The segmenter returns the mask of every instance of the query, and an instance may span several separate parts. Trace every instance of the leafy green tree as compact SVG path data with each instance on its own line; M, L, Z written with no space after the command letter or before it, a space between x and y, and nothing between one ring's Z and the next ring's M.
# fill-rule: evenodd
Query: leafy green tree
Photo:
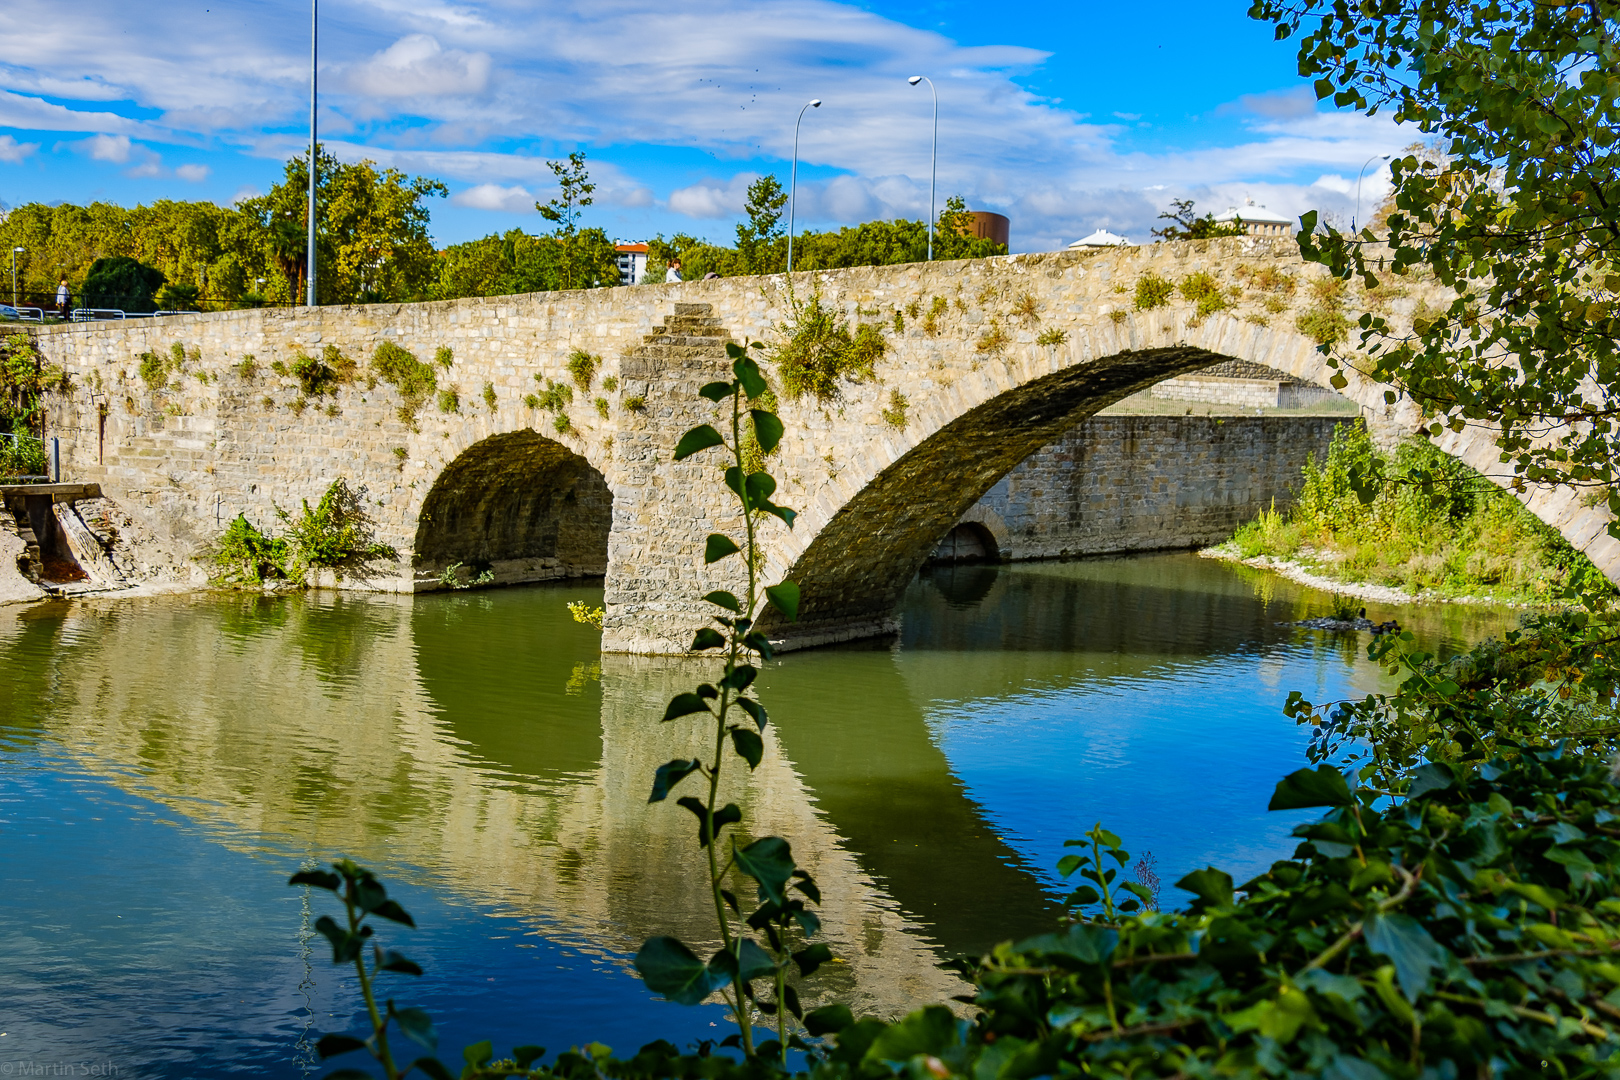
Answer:
M1196 213L1194 200L1172 199L1171 210L1160 214L1158 218L1169 220L1172 224L1151 231L1153 235L1167 240L1202 239L1246 235L1246 230L1240 218L1230 222L1216 222L1211 212L1199 217Z
M1405 332L1377 313L1362 318L1367 375L1391 383L1423 408L1433 433L1474 423L1500 425L1503 460L1524 481L1597 486L1607 491L1610 509L1620 514L1620 428L1620 182L1616 144L1620 107L1620 2L1600 0L1579 4L1511 0L1474 5L1428 0L1381 0L1352 4L1312 0L1255 0L1250 16L1274 24L1279 39L1299 34L1299 72L1314 79L1317 96L1373 114L1384 110L1436 141L1443 156L1408 154L1391 161L1393 197L1385 233L1317 231L1315 215L1305 215L1300 250L1344 279L1359 275L1370 288L1381 273L1426 275L1456 292L1449 309Z
M593 266L592 255L599 255L599 239L594 236L582 236L577 224L583 208L592 204L596 185L590 182L583 151L574 151L563 161L547 161L548 166L557 178L560 195L545 203L536 203L536 208L545 219L554 223L553 236L561 249L560 270L561 287L568 289L604 283L599 268ZM607 239L603 233L600 240Z
M784 235L781 219L788 197L773 174L756 179L748 188L745 209L748 219L747 224L739 223L736 228L737 249L749 274L774 273L778 268L773 249L777 240Z
M319 148L317 155L317 298L321 304L413 299L425 294L437 273L437 258L428 229L430 214L424 201L429 195L445 196L448 190L441 181L407 175L393 168L381 169L371 160L347 165ZM256 253L282 279L271 292L289 300L303 297L307 268L308 161L303 156L286 162L284 180L265 195L238 205L247 226L239 242L258 249Z
M148 313L157 310L153 295L166 283L163 272L127 256L113 256L99 259L91 265L80 291L81 302L92 307L121 309L127 312Z

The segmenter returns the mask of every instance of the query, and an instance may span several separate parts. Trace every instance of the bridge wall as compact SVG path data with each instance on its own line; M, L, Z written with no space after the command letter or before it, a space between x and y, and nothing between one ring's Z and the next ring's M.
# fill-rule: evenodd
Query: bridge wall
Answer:
M1307 460L1325 455L1336 426L1348 417L1297 417L1115 416L1092 416L1014 468L963 515L962 521L981 524L994 536L1002 559L1036 559L1202 546L1221 541L1263 509L1291 507Z
M488 455L490 439L522 433L557 445L538 457L596 473L612 500L607 542L605 649L640 652L682 652L709 613L703 592L738 586L739 560L703 565L704 535L741 525L719 480L718 450L675 464L669 454L682 431L717 417L697 387L727 373L726 340L783 341L800 306L813 299L850 325L878 328L886 345L870 379L842 381L834 398L782 401L787 438L768 464L781 483L776 500L801 512L794 530L766 523L765 580L793 575L806 594L801 624L769 628L791 645L840 640L885 630L903 586L952 524L1018 463L1106 405L1163 380L1236 358L1323 386L1333 372L1294 318L1318 301L1291 240L1236 239L1035 255L418 304L247 311L44 328L37 335L46 360L69 372L69 389L49 398L48 428L62 439L65 476L99 484L150 536L162 574L195 576L190 560L240 512L263 526L340 477L366 489L367 506L402 559L358 586L399 591L436 587L455 545L435 545L434 490L473 469L451 467L470 452L486 474L512 473L506 491L525 490L524 454ZM1620 545L1604 534L1607 514L1564 489L1531 489L1525 502L1614 578L1620 577ZM450 349L438 383L458 391L443 412L433 397L412 407L371 361L382 343L400 345L425 362ZM1201 318L1178 293L1165 308L1134 310L1134 287L1147 273L1175 282L1200 271L1214 275L1230 297L1228 309ZM284 373L300 354L317 357L330 345L354 364L353 377L315 398ZM1375 421L1414 431L1420 419L1407 405L1385 407L1383 388L1351 372L1345 392ZM1484 473L1502 472L1491 430L1473 426L1438 443ZM567 358L577 350L601 358L593 380L553 412L534 400L548 384L572 384ZM442 503L484 516L470 536L488 541L526 513L463 493ZM1402 298L1343 298L1347 318L1364 302L1406 320L1424 291L1417 284ZM527 512L560 515L577 484ZM554 572L586 572L582 563L558 557ZM178 343L183 361L164 365Z

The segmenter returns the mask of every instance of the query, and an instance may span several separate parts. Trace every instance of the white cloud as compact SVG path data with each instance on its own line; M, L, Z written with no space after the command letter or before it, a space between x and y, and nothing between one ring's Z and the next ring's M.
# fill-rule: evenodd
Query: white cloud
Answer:
M27 157L39 150L39 143L20 143L11 135L0 135L0 163L19 164Z
M261 196L263 193L250 185L243 185L234 193L225 205L234 207L244 201Z
M434 37L426 34L412 34L403 37L350 72L347 81L350 88L358 94L389 98L409 98L480 94L488 86L493 61L488 53L444 49Z
M455 205L485 210L513 213L534 213L536 200L533 194L520 185L505 187L492 183L483 183L451 196L450 202Z
M77 144L92 160L111 162L115 164L126 164L130 160L132 148L131 140L126 135L116 135L98 134Z
M673 191L668 200L669 209L690 217L712 219L733 217L742 214L746 200L746 189L759 177L759 173L745 172L736 175L729 181L708 180Z
M178 178L189 182L198 183L204 181L210 176L212 171L210 167L204 164L195 163L178 166L174 172Z

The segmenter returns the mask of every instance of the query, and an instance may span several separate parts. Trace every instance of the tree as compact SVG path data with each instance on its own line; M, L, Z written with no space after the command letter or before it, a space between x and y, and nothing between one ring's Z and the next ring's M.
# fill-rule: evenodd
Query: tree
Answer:
M757 178L747 189L745 208L749 222L737 225L737 251L741 254L748 273L754 274L775 272L777 261L774 257L775 242L785 234L781 224L782 212L789 198L773 174Z
M1202 239L1246 235L1246 230L1240 217L1228 222L1216 222L1212 214L1207 213L1202 217L1196 216L1194 200L1172 199L1171 211L1161 213L1158 217L1173 222L1164 228L1151 230L1152 234L1165 240Z
M1443 156L1408 154L1392 161L1393 206L1385 233L1316 232L1314 215L1306 215L1300 241L1304 257L1372 287L1385 270L1399 277L1424 272L1456 293L1448 309L1403 331L1382 315L1362 317L1367 376L1394 384L1423 409L1431 434L1473 422L1499 426L1502 460L1515 471L1514 481L1590 485L1606 489L1610 509L1620 515L1617 421L1620 407L1620 185L1616 157L1620 98L1619 2L1598 0L1580 4L1509 0L1474 5L1432 0L1370 0L1355 4L1310 0L1255 0L1250 16L1274 23L1279 40L1299 33L1299 71L1314 80L1317 96L1373 114L1383 109L1437 141Z
M91 265L81 288L81 303L88 307L110 308L137 313L149 313L156 310L153 295L165 284L166 276L160 271L125 255L98 259Z
M583 208L592 204L595 185L589 181L583 150L570 153L566 161L548 161L547 165L556 176L560 195L545 203L536 203L536 208L543 217L555 224L553 234L562 249L562 287L570 289L591 284L600 284L600 280L592 281L585 273L587 262L577 227Z
M414 299L426 293L437 271L436 255L428 229L430 214L423 200L430 195L445 196L449 192L441 181L416 177L366 161L348 165L317 148L317 299L322 304ZM308 156L287 161L283 180L267 194L238 204L247 228L239 241L282 277L281 288L270 290L294 301L305 294L308 211Z

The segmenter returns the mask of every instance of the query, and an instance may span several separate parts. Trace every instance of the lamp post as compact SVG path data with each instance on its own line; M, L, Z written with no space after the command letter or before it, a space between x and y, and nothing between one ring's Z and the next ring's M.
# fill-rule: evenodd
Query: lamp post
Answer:
M1384 154L1371 156L1358 172L1356 206L1356 212L1352 220L1352 232L1354 233L1357 227L1361 202L1361 189L1362 177L1368 165L1377 160L1390 161L1392 154Z
M930 197L928 227L928 261L932 261L935 218L934 210L935 200L935 183L937 175L937 91L931 80L924 76L912 76L907 80L910 85L915 86L924 81L928 82L933 100L933 131L931 155Z
M311 67L309 172L307 250L306 254L307 274L306 302L308 306L316 306L316 273L317 269L316 232L317 108L317 22L318 0L311 0Z
M17 254L24 253L26 249L20 246L12 248L11 266L13 283L13 308L18 307L18 290L17 281L16 258Z
M787 268L789 274L792 270L795 202L796 198L796 170L800 123L806 110L813 107L818 109L822 103L821 99L812 99L802 107L796 121L790 187Z

